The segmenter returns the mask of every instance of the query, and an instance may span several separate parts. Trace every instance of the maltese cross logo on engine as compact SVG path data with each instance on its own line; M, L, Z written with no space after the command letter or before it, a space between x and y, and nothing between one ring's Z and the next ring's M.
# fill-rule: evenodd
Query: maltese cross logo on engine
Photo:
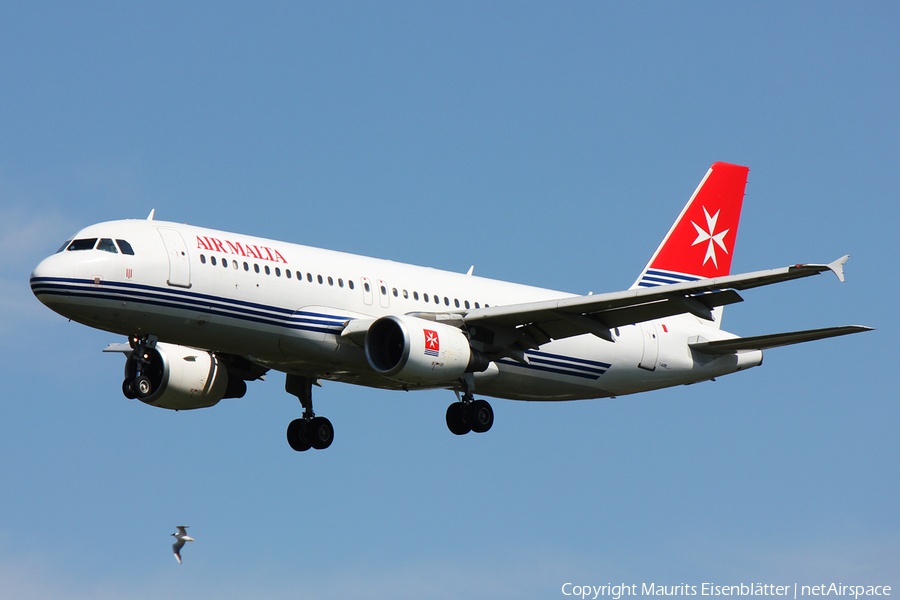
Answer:
M431 356L439 356L440 347L438 333L432 330L422 329L425 337L425 347L424 354Z

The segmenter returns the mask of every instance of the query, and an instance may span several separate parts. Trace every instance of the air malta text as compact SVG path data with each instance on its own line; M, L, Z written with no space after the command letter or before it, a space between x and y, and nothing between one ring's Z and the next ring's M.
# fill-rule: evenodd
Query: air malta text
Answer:
M278 250L269 247L246 244L225 240L224 242L218 239L204 236L197 236L197 248L213 252L218 252L269 261L278 262L288 264L286 260Z

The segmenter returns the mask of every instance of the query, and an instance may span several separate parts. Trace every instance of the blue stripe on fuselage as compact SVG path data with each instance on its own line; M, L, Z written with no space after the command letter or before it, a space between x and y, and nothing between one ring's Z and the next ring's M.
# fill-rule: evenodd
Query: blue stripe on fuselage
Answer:
M101 300L137 302L166 308L198 310L211 315L228 317L280 327L324 333L340 333L347 318L305 311L296 312L290 309L237 300L226 299L210 295L138 284L104 281L98 285L91 280L56 278L33 278L30 284L36 296L45 295L68 296L90 298Z

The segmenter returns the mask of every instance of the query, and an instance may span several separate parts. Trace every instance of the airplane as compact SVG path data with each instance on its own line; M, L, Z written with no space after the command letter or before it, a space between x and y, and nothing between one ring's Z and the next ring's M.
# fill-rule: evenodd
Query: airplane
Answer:
M105 351L126 354L123 395L156 407L178 410L209 408L225 398L243 398L249 381L262 380L270 370L286 373L285 390L299 399L304 412L287 427L288 444L296 451L328 448L335 437L331 421L313 412L312 386L328 380L391 390L448 389L457 395L446 411L446 425L453 434L485 433L495 419L490 403L473 395L525 401L560 401L613 397L708 380L761 365L764 349L871 330L864 326L847 326L744 337L720 329L723 307L742 301L739 291L833 271L841 282L847 255L827 264L803 264L733 275L730 270L749 168L717 161L712 165L634 284L624 292L578 295L474 276L473 271L457 273L182 224L148 219L103 222L81 230L35 268L29 280L34 294L45 306L78 323L128 337L129 343L112 343Z

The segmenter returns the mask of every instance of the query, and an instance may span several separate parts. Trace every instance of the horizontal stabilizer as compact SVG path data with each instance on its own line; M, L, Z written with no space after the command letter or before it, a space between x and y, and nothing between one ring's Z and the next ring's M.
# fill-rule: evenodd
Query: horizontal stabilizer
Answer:
M872 330L872 328L863 326L843 326L837 327L775 334L751 337L746 337L715 341L698 342L688 345L694 350L709 354L729 354L742 351L761 350L788 345Z

